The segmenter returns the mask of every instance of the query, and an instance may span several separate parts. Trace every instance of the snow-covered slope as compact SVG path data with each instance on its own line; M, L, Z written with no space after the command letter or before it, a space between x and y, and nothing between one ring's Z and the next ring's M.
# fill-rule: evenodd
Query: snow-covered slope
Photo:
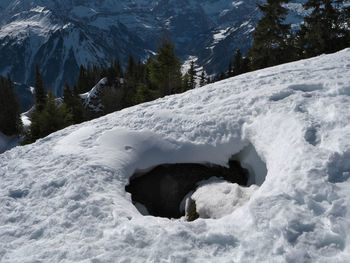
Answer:
M251 36L259 16L256 5L264 0L251 0L239 1L221 0L217 1L207 0L185 0L177 1L169 0L153 1L104 0L94 1L82 0L78 1L64 0L7 0L0 3L0 73L6 76L9 72L15 81L29 85L33 84L35 65L39 65L44 76L44 80L48 88L55 88L60 95L66 81L72 84L76 80L80 65L97 64L109 64L112 59L119 58L125 65L129 54L133 55L138 59L146 59L149 54L156 51L159 40L164 32L170 35L177 48L176 52L184 61L191 56L198 58L197 64L202 67L210 74L226 70L229 60L233 58L236 48L241 48L245 52L251 43ZM290 21L297 23L301 20L302 10L300 3L303 0L295 0L288 6L291 11Z
M18 147L0 155L0 262L9 262L347 262L350 256L350 179L350 63L350 48L335 54L323 56L253 72L177 95L164 98L117 112L98 119L57 132L29 146ZM209 211L214 219L200 219L190 222L141 215L133 205L130 196L124 189L135 170L146 169L161 163L188 162L209 162L224 165L230 156L235 155L250 172L250 189L240 189L236 186L221 182L208 187L207 198L204 189L196 194L200 211Z

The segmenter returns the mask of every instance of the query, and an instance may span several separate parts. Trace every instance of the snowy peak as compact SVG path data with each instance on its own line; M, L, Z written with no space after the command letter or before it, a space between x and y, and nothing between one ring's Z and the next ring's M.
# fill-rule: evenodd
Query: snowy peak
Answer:
M54 88L57 94L61 94L65 81L73 85L77 78L79 66L91 64L109 64L112 59L119 58L124 65L130 53L137 59L144 60L157 49L162 33L170 35L176 47L177 54L185 61L191 57L195 57L199 66L203 68L209 75L225 70L236 49L240 47L244 54L250 45L253 31L260 16L255 5L261 0L237 1L186 0L176 1L171 0L151 1L103 0L94 1L50 0L14 0L10 1L1 1L0 9L2 14L0 22L0 74L5 75L10 74L15 81L29 85L33 83L33 70L37 63L43 73L47 88ZM297 24L301 20L302 10L300 1L293 1L287 5L292 13L288 19L292 22Z
M16 38L19 42L24 40L32 35L39 37L47 37L50 33L55 31L62 27L54 17L51 11L48 10L43 7L38 6L27 11L15 14L11 19L9 23L2 26L0 33L0 38Z

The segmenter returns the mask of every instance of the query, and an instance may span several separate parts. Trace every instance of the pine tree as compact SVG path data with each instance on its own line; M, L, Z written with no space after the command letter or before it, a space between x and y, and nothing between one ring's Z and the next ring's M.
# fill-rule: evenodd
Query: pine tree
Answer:
M252 69L258 69L275 65L291 60L291 54L289 54L288 40L287 38L290 34L290 25L283 23L287 14L287 9L282 6L283 2L288 4L289 0L267 0L266 4L262 5L257 5L263 14L262 18L258 23L258 25L253 35L254 42L248 53L251 60L251 65Z
M138 104L146 102L153 100L154 96L154 92L145 84L144 83L140 83L138 86L134 102L136 103L134 104Z
M73 103L73 96L72 91L68 83L66 83L65 88L63 92L63 100L66 105L72 105Z
M235 51L233 66L234 67L233 74L235 76L241 74L242 70L243 59L242 56L240 49L237 49L236 53Z
M301 57L309 57L318 55L324 53L331 53L346 47L349 44L348 39L348 30L344 25L344 21L342 21L342 15L340 9L335 6L340 1L324 0L309 0L304 4L304 8L311 11L310 15L305 18L297 37L297 45Z
M344 33L343 39L344 45L344 47L350 47L350 29L349 31L350 25L350 5L343 5L341 9L339 21L342 26L343 24L343 28L342 29ZM342 0L340 0L336 3L339 5L344 2L345 3L349 4L350 2L350 0L340 1Z
M146 61L144 73L143 79L143 83L152 91L153 95L153 99L160 97L159 90L157 86L151 81L150 76L152 68L154 61L152 58L153 57L149 57L147 61Z
M80 67L78 79L77 88L79 93L81 93L81 94L86 92L89 91L89 87L87 87L87 76L85 67L82 64Z
M190 69L188 70L189 80L189 89L194 89L196 86L196 73L194 61L191 61Z
M76 86L74 86L73 91L67 83L63 95L63 101L69 111L72 115L72 120L74 124L78 124L84 121L85 119L84 109L82 103L82 101L78 93L78 90Z
M80 94L85 93L89 91L100 81L103 76L104 68L101 66L99 67L95 65L91 67L90 65L86 68L82 65L81 64L78 78L77 89L79 93Z
M44 137L56 131L64 128L72 124L73 124L72 118L72 114L68 110L65 104L63 104L59 107L57 104L56 99L51 92L48 95L47 102L44 109L40 114L38 118L40 129L40 137Z
M133 56L129 55L128 62L125 73L125 82L123 86L124 91L122 97L123 95L122 102L122 108L129 107L134 105L135 98L137 91L137 65L134 60Z
M183 75L182 83L183 81L182 86L183 90L182 90L183 92L191 89L190 81L190 77L189 73L185 73L184 77Z
M227 77L229 78L233 76L234 76L232 64L232 62L230 61L228 66Z
M207 83L205 84L209 84L212 83L212 80L210 76L208 76L207 79Z
M26 132L23 144L26 144L34 142L38 139L46 136L56 131L64 128L72 124L73 124L72 115L69 111L64 103L60 106L57 105L56 99L52 93L50 92L47 97L45 106L42 111L34 110L31 114L31 124L27 132Z
M14 86L9 76L7 79L0 77L0 131L4 134L9 136L14 135L18 135L22 130L22 122L20 116L20 107L18 103L16 95L14 91Z
M34 90L35 96L35 109L41 112L45 106L47 97L44 87L42 76L39 69L38 65L36 65L35 80Z
M240 49L237 49L236 53L235 51L233 66L233 76L239 75L245 73L249 71L249 59L247 58L243 58Z
M174 51L175 47L174 46L168 37L163 36L161 43L158 48L158 50L156 58L152 64L150 74L150 81L158 87L160 91L160 95L163 96L180 92L182 90L181 83L182 85L181 66L179 58L175 55Z
M199 82L200 87L204 86L206 83L206 79L204 70L203 70L200 77L200 84Z
M104 73L102 73L102 75L107 77L107 85L111 86L116 84L116 82L120 80L117 79L120 77L119 68L118 70L119 61L115 61L111 63L110 67L102 71L107 71Z

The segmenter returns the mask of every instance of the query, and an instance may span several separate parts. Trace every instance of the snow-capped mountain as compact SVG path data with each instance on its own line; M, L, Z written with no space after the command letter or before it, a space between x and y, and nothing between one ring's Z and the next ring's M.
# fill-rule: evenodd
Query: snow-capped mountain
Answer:
M98 64L108 64L113 58L119 58L125 63L128 55L132 54L137 58L143 60L156 50L162 33L170 35L177 48L177 52L184 61L189 57L196 58L198 66L202 66L209 74L225 70L236 48L240 48L244 51L248 48L251 42L251 36L259 16L256 5L260 0L233 1L225 0L183 0L179 1L171 0L152 1L140 0L135 1L123 0L100 0L96 1L80 0L31 0L6 0L0 2L0 74L5 75L10 74L15 81L29 85L33 82L35 64L39 64L48 88L54 88L59 95L66 81L72 83L76 81L79 65ZM300 0L295 0L288 6L292 11L291 19L299 22L302 11Z
M29 262L345 262L349 261L350 211L350 86L350 48L334 54L326 55L252 72L176 95L122 110L95 120L66 128L38 141L31 145L15 148L0 155L0 262ZM142 215L133 204L130 194L124 191L134 173L145 171L160 164L191 163L226 165L230 156L241 163L250 173L247 187L215 179L201 183L191 197L195 201L200 218L192 222Z

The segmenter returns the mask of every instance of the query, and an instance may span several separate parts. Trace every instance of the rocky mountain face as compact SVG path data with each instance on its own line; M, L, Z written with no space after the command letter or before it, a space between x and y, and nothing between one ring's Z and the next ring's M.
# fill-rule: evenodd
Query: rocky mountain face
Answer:
M35 65L38 64L43 74L47 88L54 89L59 96L62 92L65 82L72 84L76 81L80 65L107 64L113 59L118 58L125 64L129 53L141 60L145 60L151 54L155 52L160 39L163 33L169 35L176 46L176 52L183 60L194 59L199 67L203 67L208 74L212 74L225 70L236 48L241 48L244 53L251 44L251 37L259 17L259 13L256 7L257 3L264 0L244 0L239 1L217 0L162 0L158 1L134 0L98 0L94 1L82 0L2 0L0 4L0 74L5 75L10 74L15 81L29 85L33 83ZM301 7L301 0L296 0L287 6L292 10L289 20L296 22L300 21L303 11Z

